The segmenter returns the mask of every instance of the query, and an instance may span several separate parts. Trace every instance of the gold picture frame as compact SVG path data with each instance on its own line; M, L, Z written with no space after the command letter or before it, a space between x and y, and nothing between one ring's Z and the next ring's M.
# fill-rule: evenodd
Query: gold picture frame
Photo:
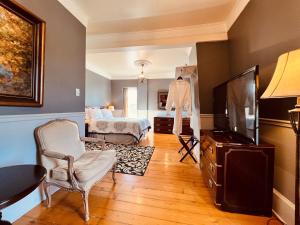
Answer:
M44 63L45 33L45 22L41 19L30 12L15 1L7 0L0 0L0 105L5 106L24 106L41 107L43 103Z

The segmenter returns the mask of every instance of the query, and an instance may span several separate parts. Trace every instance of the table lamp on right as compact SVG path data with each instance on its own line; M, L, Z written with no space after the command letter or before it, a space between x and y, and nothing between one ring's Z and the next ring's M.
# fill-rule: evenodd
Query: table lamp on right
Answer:
M291 51L280 56L278 59L277 65L271 81L267 88L261 97L262 99L269 98L280 98L297 97L297 103L294 109L289 110L290 122L294 131L296 135L296 156L295 154L296 162L295 185L295 225L300 225L300 218L299 205L300 201L299 182L300 168L299 164L300 140L300 49Z

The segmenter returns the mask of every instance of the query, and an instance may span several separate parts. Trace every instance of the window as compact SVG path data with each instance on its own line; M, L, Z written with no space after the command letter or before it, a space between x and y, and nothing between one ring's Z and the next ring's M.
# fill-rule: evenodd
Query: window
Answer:
M125 87L123 91L124 95L124 106L125 116L131 118L137 118L137 88L135 87L127 87L126 89Z

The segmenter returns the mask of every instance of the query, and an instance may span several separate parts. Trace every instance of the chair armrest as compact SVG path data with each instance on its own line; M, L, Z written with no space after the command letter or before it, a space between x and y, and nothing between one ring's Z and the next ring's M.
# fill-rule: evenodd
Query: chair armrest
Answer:
M42 154L48 157L62 160L69 160L70 157L72 157L72 156L68 156L61 153L56 152L47 150L43 150L43 153Z
M104 145L105 143L105 141L104 140L99 138L85 137L81 137L81 139L80 137L81 141L95 143L99 143L97 144Z
M74 175L74 166L73 168L74 161L74 157L70 155L65 155L61 153L56 152L48 150L43 150L42 154L45 156L52 158L58 159L60 160L64 160L68 162L68 175L70 179L71 183L71 184L73 187L74 188L78 188L78 183Z

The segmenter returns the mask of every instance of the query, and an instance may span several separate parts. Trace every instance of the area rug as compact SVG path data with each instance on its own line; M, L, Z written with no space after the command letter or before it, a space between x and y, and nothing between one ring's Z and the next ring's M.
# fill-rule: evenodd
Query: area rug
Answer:
M106 144L103 146L93 143L86 142L86 148L88 151L95 150L104 150L115 149L116 151L118 161L117 163L116 172L119 173L128 174L132 175L143 176L148 166L150 160L154 151L155 147L148 146L126 145Z

